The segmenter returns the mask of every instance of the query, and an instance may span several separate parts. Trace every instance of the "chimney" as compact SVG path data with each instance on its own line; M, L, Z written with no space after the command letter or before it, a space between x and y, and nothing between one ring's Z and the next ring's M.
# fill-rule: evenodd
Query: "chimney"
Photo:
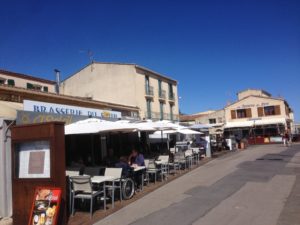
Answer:
M56 82L55 89L56 93L59 94L60 78L60 71L58 69L54 69L55 74L56 78Z

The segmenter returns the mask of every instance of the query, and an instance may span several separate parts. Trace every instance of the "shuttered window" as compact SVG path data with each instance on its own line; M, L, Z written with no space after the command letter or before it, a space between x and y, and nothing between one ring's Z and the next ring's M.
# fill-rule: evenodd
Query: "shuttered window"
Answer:
M12 79L8 79L7 82L8 85L11 86L15 86L15 81Z
M264 108L262 107L258 107L257 109L258 113L258 117L263 117L264 115Z
M236 119L236 111L235 110L231 110L231 119Z
M275 108L275 115L280 115L281 113L280 105L276 105Z
M251 118L252 117L252 113L251 108L247 108L246 111L246 116L247 118Z

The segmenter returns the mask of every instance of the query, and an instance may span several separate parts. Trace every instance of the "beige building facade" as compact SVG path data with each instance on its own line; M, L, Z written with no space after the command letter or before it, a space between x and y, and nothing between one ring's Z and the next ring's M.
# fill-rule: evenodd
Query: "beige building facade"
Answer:
M61 83L60 88L60 92L61 94L88 98L94 100L126 105L132 107L138 107L139 111L138 115L130 115L134 117L138 116L141 119L166 120L170 120L174 121L178 120L179 109L178 106L178 98L177 81L162 75L146 68L133 64L105 63L100 63L96 62L89 65L72 75Z
M249 89L238 93L238 101L225 107L225 130L229 133L239 136L239 138L243 138L254 139L255 143L261 143L278 142L281 140L281 136L285 131L292 132L294 129L294 119L293 112L286 100L279 98L275 98L263 90L257 90Z
M0 84L9 86L39 91L44 92L55 93L55 88L56 82L44 79L26 75L25 74L17 73L9 71L4 70L0 70Z

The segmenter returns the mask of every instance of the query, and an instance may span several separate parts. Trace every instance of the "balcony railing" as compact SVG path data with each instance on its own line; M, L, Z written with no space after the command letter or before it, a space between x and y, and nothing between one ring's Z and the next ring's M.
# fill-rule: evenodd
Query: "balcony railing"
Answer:
M146 119L159 120L163 120L178 121L179 117L179 115L175 114L174 113L172 117L172 114L168 113L163 113L163 114L162 116L160 112L156 112L150 111L152 112L145 111L145 117ZM151 117L148 116L150 115Z
M153 97L154 95L153 86L150 86L146 85L145 88L145 94L146 96L150 96Z
M169 101L175 101L175 94L173 93L169 93Z
M159 98L163 100L167 99L166 98L166 91L164 90L160 90L159 93Z

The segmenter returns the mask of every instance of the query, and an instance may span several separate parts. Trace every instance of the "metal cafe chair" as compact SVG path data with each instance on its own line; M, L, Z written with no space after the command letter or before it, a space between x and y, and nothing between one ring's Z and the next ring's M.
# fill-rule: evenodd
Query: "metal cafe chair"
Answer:
M105 168L105 171L104 176L114 177L115 179L113 180L111 184L106 185L106 189L108 189L112 191L112 209L114 206L114 193L116 189L119 189L120 201L122 201L122 168Z
M96 197L102 194L103 195L104 203L104 209L106 209L106 201L105 186L103 186L103 190L94 191L92 188L91 177L89 176L72 176L74 177L70 177L70 179L72 183L73 190L72 199L72 215L74 215L75 201L75 199L81 199L85 200L86 199L90 200L90 218L92 218L93 210L93 202Z
M68 195L69 199L69 210L70 214L72 210L72 205L73 191L72 182L70 178L70 177L75 176L79 176L79 169L78 171L74 170L66 170L66 173L68 185L69 197Z
M150 174L153 174L154 176L154 183L156 183L157 179L157 174L161 171L160 169L156 167L155 160L153 159L146 159L145 161L144 159L146 170L146 175L148 180L148 184L150 179Z

